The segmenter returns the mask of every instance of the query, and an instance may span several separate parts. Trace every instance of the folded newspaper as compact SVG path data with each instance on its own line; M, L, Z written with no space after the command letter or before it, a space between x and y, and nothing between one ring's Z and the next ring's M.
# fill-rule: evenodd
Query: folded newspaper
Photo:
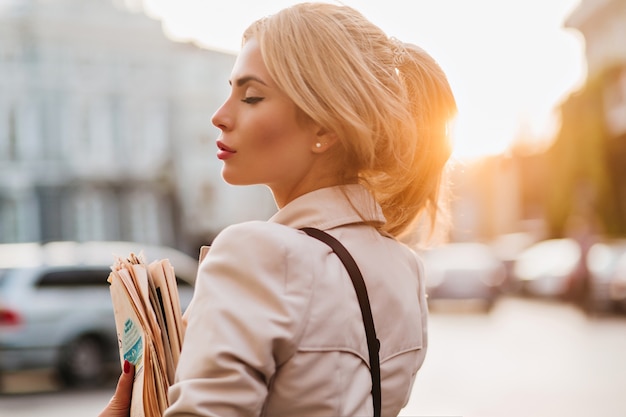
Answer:
M174 373L179 357L184 334L180 301L173 267L167 259L157 260L146 265L142 252L138 255L132 253L126 258L117 258L111 268L111 272L108 279L114 312L121 362L127 360L135 365L135 380L133 389L130 417L147 416L161 416L169 404L167 392L174 379Z

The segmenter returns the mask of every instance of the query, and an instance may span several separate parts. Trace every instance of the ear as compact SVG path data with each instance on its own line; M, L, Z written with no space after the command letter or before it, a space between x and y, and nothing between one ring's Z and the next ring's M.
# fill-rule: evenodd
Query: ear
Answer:
M322 153L326 151L332 147L337 143L338 139L336 134L324 128L319 128L315 135L314 142L312 145L312 151L315 153Z

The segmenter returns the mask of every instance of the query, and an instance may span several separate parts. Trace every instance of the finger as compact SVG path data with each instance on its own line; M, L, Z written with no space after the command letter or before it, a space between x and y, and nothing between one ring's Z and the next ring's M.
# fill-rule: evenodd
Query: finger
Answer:
M123 367L123 372L120 377L114 394L114 398L118 398L121 404L129 406L131 398L132 392L132 388L134 380L134 376L135 368L133 364L126 360L125 359Z
M132 394L132 390L134 379L135 368L133 364L125 360L123 367L123 371L118 380L115 392L113 396L105 408L100 414L99 417L126 417L130 415L130 406Z

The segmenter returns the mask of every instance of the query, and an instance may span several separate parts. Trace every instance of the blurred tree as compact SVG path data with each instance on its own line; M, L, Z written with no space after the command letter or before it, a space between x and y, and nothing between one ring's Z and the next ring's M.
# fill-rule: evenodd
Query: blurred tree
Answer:
M626 149L624 141L616 141L608 131L605 121L605 95L617 68L609 68L598 76L589 80L583 88L569 97L560 107L562 125L554 143L547 151L545 157L547 177L545 188L547 193L545 202L546 218L550 235L555 237L566 235L568 222L573 217L582 217L591 224L597 224L602 229L595 231L614 236L626 235L626 211L622 204L626 180L620 173L625 162Z

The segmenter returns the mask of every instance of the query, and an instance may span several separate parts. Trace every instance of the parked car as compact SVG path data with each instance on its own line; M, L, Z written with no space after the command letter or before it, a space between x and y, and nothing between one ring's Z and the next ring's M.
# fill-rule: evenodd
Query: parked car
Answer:
M506 275L504 263L497 257L489 246L478 242L453 242L421 252L425 267L426 279L426 289L429 301L442 300L463 300L480 301L488 310L492 306L500 293L500 287L504 282Z
M45 244L0 244L0 373L20 370L46 368L55 370L61 383L71 386L94 385L104 381L110 365L119 365L118 344L110 292L107 280L115 256L126 256L131 252L143 254L147 262L158 259L168 258L176 271L181 306L186 307L191 299L197 266L196 259L174 249L126 242L53 242Z
M586 264L589 275L589 292L588 296L589 306L593 311L606 312L614 311L621 304L621 300L626 300L626 286L622 289L622 283L626 278L626 240L609 240L595 243L590 248L587 254L586 260Z
M581 248L577 241L571 238L554 238L540 241L532 245L521 253L516 260L513 267L513 274L516 280L521 284L523 291L529 295L545 298L568 298L574 282L581 270L581 265L584 261Z
M502 286L502 292L509 294L513 294L518 293L521 289L520 284L513 275L513 267L517 259L521 253L537 241L535 237L530 233L526 232L516 232L514 233L502 234L493 239L489 244L495 254L504 264L506 272L506 278Z
M610 294L616 305L617 310L623 313L626 313L626 253L622 253L617 261L610 287Z

